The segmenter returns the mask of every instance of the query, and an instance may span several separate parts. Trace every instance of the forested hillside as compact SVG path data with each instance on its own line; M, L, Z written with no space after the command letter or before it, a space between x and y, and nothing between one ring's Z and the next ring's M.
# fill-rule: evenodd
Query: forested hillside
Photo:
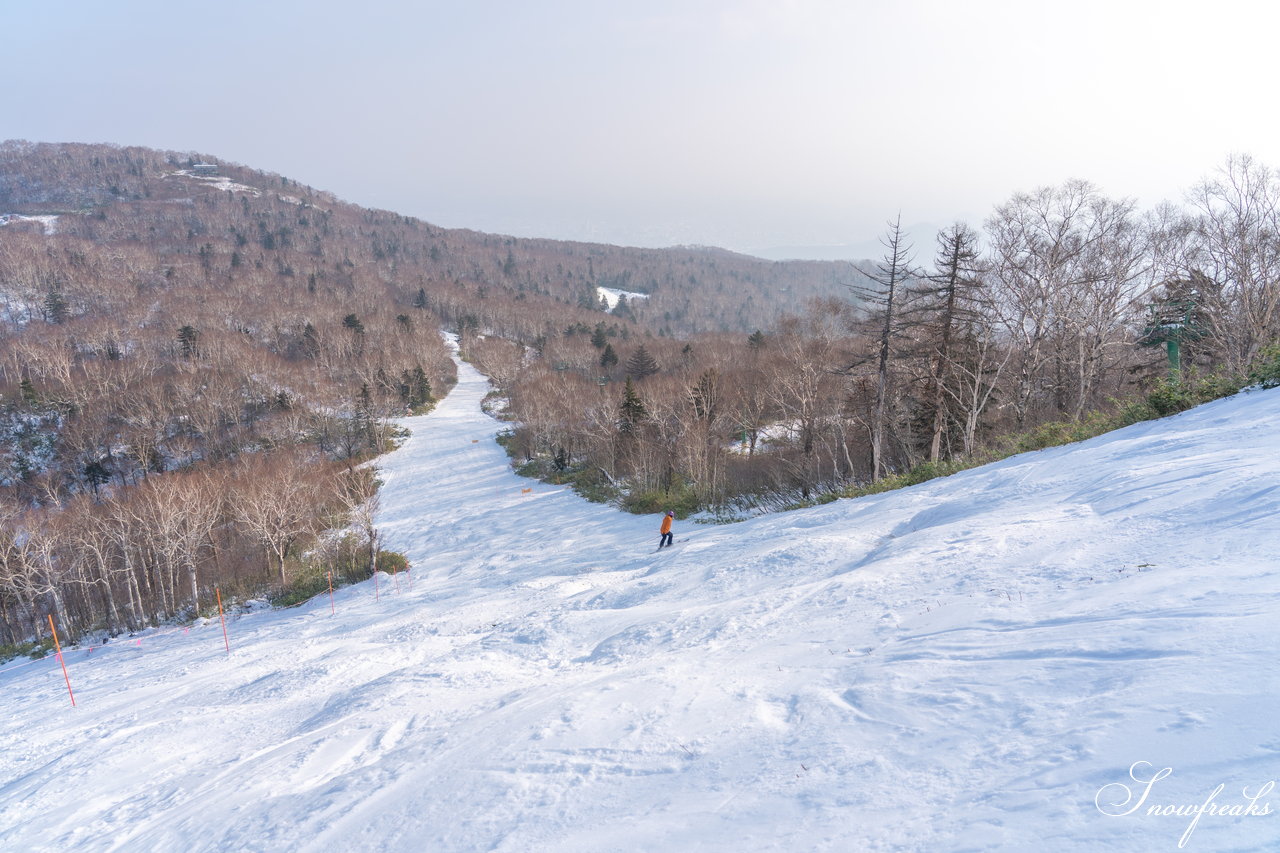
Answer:
M1082 180L1015 195L992 211L980 231L961 222L939 233L933 246L909 247L896 224L887 228L884 258L867 268L871 286L851 288L844 298L794 305L794 314L757 333L621 342L601 332L537 344L551 357L522 360L492 341L472 348L479 362L509 394L514 428L510 445L527 472L576 483L585 494L620 499L637 511L746 504L771 505L849 494L933 476L1014 450L1036 448L1188 407L1275 372L1280 331L1280 181L1272 169L1247 158L1236 158L1186 193L1186 206L1141 211L1133 200L1112 198Z
M512 320L506 300L542 297L537 310L519 312L521 332L553 333L564 326L569 307L600 310L599 286L646 294L623 309L657 336L708 331L747 331L772 324L779 314L816 297L842 295L866 279L848 262L768 261L713 248L644 249L539 239L521 239L458 229L444 229L398 214L360 208L286 178L219 161L211 156L99 145L10 143L0 144L0 214L59 215L55 229L104 243L122 240L160 246L170 253L195 257L212 270L229 271L235 249L242 264L250 253L261 277L272 281L292 266L294 276L321 278L317 286L349 286L348 278L376 273L408 302L420 287L458 312L460 299L485 326ZM198 255L205 242L210 252Z
M355 464L389 446L388 419L430 406L455 380L440 328L458 332L462 353L490 376L513 424L505 443L525 473L572 482L585 494L640 510L770 506L847 494L962 467L1013 447L1033 447L1189 406L1275 369L1280 319L1280 181L1269 167L1239 157L1186 193L1186 206L1143 211L1080 180L1014 195L977 228L957 223L927 247L908 247L895 224L878 264L773 263L713 249L642 250L446 230L391 212L361 209L289 179L201 156L108 145L0 144L0 619L11 642L39 634L52 612L73 632L97 626L118 630L208 606L214 584L246 594L268 586L289 599L319 588L329 575L365 577L379 556L371 515L377 484ZM640 294L609 308L602 295Z
M481 336L519 342L519 367L540 348L555 352L564 339L586 339L596 330L619 342L721 328L744 330L769 323L792 300L840 292L860 277L849 264L779 264L708 249L648 250L510 238L435 227L394 213L362 209L297 182L202 155L100 145L8 143L0 145L0 542L0 619L10 641L41 633L45 614L54 611L72 633L99 624L113 631L209 605L213 583L247 594L265 584L280 590L316 585L325 572L367 573L377 552L370 526L364 544L333 536L373 494L374 485L353 463L388 446L387 419L426 407L451 385L454 369L438 333L442 326L461 331L469 343ZM605 313L598 287L645 293Z
M374 483L353 464L388 445L387 418L428 405L453 382L454 368L439 335L440 319L423 307L414 309L391 268L367 260L373 250L358 211L288 182L242 170L190 169L190 160L134 148L8 144L0 152L0 568L0 616L9 641L42 634L50 611L71 634L98 625L114 632L212 605L214 584L231 594L250 594L265 584L281 592L334 570L340 576L366 574L377 546L336 535L373 494Z

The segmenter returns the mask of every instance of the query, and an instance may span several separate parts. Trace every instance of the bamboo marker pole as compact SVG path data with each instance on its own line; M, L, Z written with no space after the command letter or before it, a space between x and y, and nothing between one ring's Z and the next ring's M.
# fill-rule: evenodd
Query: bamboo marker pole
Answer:
M327 572L329 588L329 594L331 605L331 615L336 615L336 611L334 608L333 594L332 579L332 571L330 570Z
M224 613L220 595L220 589L215 587L215 590L217 597L220 619L224 636L224 643L227 653L230 653Z
M57 634L53 621L52 614L48 614L49 623L55 645L56 655L61 666L71 702L74 708L76 704L72 690Z

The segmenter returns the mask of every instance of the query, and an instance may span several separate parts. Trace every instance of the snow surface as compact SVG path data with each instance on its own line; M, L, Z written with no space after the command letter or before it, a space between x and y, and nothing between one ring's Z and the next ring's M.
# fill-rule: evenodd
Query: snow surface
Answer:
M199 181L219 190L229 192L245 192L257 197L261 196L261 191L254 187L236 182L227 176L217 175L205 175L197 174L186 168L169 174L184 177Z
M629 301L635 299L647 300L650 296L649 294L633 292L612 288L597 286L596 290L599 298L604 299L610 311L615 308L618 302L620 297L626 297Z
M160 630L65 655L78 706L71 707L56 661L14 662L0 672L0 850L776 851L1176 850L1194 816L1147 814L1149 806L1199 806L1222 783L1215 804L1237 807L1238 816L1203 814L1184 850L1280 850L1280 798L1264 785L1280 776L1280 724L1276 713L1280 516L1280 391L1254 392L1076 445L1030 454L906 490L718 527L677 523L675 548L656 553L658 517L633 517L513 475L493 438L501 425L479 412L486 382L462 363L457 387L430 415L405 420L414 436L383 462L382 528L390 545L409 554L413 574L341 590L292 610L247 612L229 621L229 656L217 621ZM1120 814L1142 796L1138 782L1168 767L1136 812Z
M799 418L790 420L774 422L760 427L756 432L756 452L767 449L767 445L774 444L784 441L795 441L798 437L803 428L803 423ZM729 452L747 454L751 451L749 441L735 440L723 448Z
M41 223L43 232L46 236L56 234L58 230L57 222L59 215L37 215L5 214L0 216L0 226L6 225L12 222L28 222L32 221Z

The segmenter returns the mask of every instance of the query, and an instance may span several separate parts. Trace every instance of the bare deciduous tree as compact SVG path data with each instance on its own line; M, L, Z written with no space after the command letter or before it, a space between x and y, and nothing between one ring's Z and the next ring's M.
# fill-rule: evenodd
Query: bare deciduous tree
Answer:
M316 520L313 512L314 484L305 475L301 460L291 454L263 463L246 463L242 469L238 486L231 499L234 515L258 541L273 561L283 587L289 583L286 571L287 559L294 544L300 537L313 530Z
M1280 175L1247 156L1234 156L1212 177L1198 184L1189 195L1197 216L1193 221L1192 242L1187 254L1192 264L1215 284L1205 295L1213 336L1229 368L1239 371L1247 367L1260 348L1280 333Z

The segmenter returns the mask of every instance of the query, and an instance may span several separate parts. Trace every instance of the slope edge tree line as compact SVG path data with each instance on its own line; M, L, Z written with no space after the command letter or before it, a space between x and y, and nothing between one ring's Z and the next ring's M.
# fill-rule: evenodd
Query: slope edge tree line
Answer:
M636 511L750 504L777 505L865 488L891 475L972 459L1019 436L1101 418L1150 395L1157 415L1237 387L1280 335L1280 184L1276 171L1247 157L1234 157L1187 193L1185 205L1164 204L1146 212L1081 180L1015 195L992 211L981 232L961 222L940 232L922 264L896 221L888 226L882 261L863 266L868 284L850 287L845 298L816 301L764 331L621 341L598 328L545 341L478 339L467 349L508 399L513 428L507 444L524 472L576 484L585 495L618 500Z
M20 146L0 145L0 204L56 218L55 230L14 221L0 227L0 643L19 644L48 633L46 616L52 613L73 637L85 631L120 632L174 617L192 617L209 607L214 584L233 597L269 594L291 600L332 570L337 580L369 575L379 557L367 508L376 495L373 477L358 464L385 449L395 437L387 419L429 407L454 381L454 364L439 334L441 319L410 298L420 281L392 256L367 213L277 176L240 171L230 191L192 181L171 154L105 146Z

